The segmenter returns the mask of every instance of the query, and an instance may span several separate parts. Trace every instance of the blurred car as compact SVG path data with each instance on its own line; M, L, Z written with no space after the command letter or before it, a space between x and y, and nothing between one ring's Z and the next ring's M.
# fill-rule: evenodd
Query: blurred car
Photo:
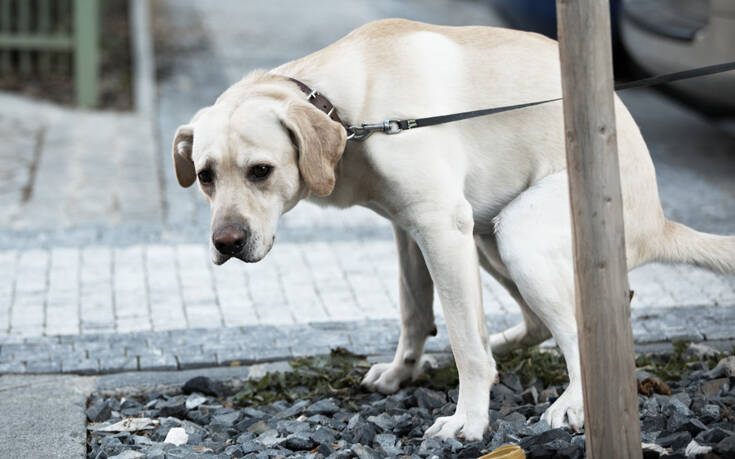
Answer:
M668 73L727 62L735 61L735 0L611 0L611 24L615 74L626 79ZM666 85L667 93L692 106L711 115L735 115L735 70L723 73ZM502 14L510 27L541 33L556 39L556 0L490 0L490 4Z
M629 56L644 73L652 75L672 72L721 63L735 61L735 0L623 0L620 28L622 42ZM706 113L714 115L735 114L735 70L714 75L670 84L671 94Z
M509 23L512 28L540 33L555 39L557 38L556 19L556 0L490 0L490 4L497 9ZM618 12L620 5L620 0L611 0L611 26L614 42L616 37Z
M508 26L517 29L540 33L551 38L557 39L556 9L556 0L490 0L490 5L502 15ZM619 22L621 6L621 0L610 0L611 37L613 46L614 65L616 76L627 73L626 59L619 38Z

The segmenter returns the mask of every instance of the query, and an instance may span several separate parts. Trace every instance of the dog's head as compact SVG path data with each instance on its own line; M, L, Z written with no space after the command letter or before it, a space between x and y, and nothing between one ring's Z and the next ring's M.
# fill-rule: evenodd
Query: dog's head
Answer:
M335 166L344 151L346 140L344 128L308 102L298 87L285 78L267 74L256 74L247 77L223 93L214 105L200 110L190 123L179 127L173 142L173 157L175 172L180 185L187 188L197 181L201 192L211 205L211 250L213 262L220 265L232 257L248 262L256 262L263 258L273 246L278 218L311 192L321 197L330 194L335 184Z

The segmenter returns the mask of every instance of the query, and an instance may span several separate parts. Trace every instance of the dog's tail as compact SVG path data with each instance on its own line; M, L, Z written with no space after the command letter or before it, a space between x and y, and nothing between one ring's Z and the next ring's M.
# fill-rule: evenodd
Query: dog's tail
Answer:
M667 220L664 226L663 237L658 247L657 259L664 262L692 264L722 273L735 273L735 236L723 236L699 232L679 223Z

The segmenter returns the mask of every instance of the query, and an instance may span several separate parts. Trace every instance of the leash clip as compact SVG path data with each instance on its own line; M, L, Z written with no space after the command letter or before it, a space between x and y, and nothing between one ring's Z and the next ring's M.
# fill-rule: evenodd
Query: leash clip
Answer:
M402 129L400 125L399 120L384 120L383 123L383 133L390 135L401 133Z
M359 126L348 126L348 135L347 140L351 140L359 142L364 140L373 133L379 131L389 135L398 134L403 130L401 127L399 120L384 120L383 122L370 124L366 123L362 124Z

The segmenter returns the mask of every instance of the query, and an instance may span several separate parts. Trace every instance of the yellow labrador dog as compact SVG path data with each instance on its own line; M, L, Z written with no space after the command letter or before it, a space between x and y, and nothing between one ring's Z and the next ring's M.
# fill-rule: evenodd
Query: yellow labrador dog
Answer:
M369 389L389 394L421 372L424 342L434 329L432 307L434 286L439 294L460 379L456 414L438 418L426 435L480 439L488 426L489 391L497 373L492 351L500 352L516 345L533 345L553 335L567 360L570 386L543 415L553 427L583 425L583 403L575 317L571 238L562 108L559 102L392 135L374 134L363 142L348 141L345 127L312 103L296 80L326 96L344 122L353 123L444 114L560 97L560 68L556 42L535 34L490 27L442 27L401 20L383 20L363 26L327 48L266 73L254 72L225 91L214 104L199 111L190 123L179 127L172 145L177 181L186 188L196 182L211 205L212 259L218 265L233 257L256 263L271 250L279 217L305 198L330 207L365 206L392 221L399 253L402 330L394 361L373 366L362 383ZM695 263L718 271L735 272L735 238L704 234L665 219L660 204L652 161L636 124L623 104L615 100L629 270L652 260ZM488 336L482 308L478 265L490 273L511 292L522 310L524 322L502 333Z

